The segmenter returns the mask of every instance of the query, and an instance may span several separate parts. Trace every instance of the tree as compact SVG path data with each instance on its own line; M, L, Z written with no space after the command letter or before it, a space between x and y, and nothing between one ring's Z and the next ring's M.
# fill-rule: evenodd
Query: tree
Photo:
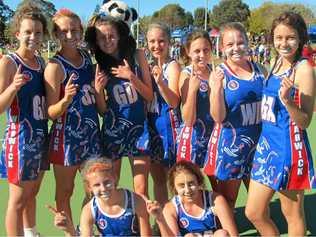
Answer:
M9 21L13 14L13 11L5 4L4 4L2 0L0 0L0 43L2 44L6 42L7 40L6 34L5 34L7 27L6 27Z
M196 8L194 12L194 25L199 27L203 28L205 23L205 8L201 7L197 8ZM209 16L208 17L209 19Z
M13 13L13 11L2 1L4 0L0 0L0 18L1 22L5 23L6 22L12 17Z
M48 1L44 0L24 0L18 5L17 10L23 6L26 5L30 5L37 6L43 13L48 19L51 19L54 14L56 13L56 9L54 4Z
M311 8L306 5L302 4L297 4L297 3L295 4L277 4L275 5L279 5L281 9L281 12L279 13L286 11L293 11L301 15L304 19L307 24L314 20L314 16L315 17Z
M186 14L184 9L178 4L168 4L158 11L154 12L152 19L154 21L156 20L161 21L167 24L172 29L176 28L177 27L182 27L186 25Z
M311 23L315 20L314 15L310 8L307 7L302 4L279 4L270 2L266 2L258 8L253 10L248 20L249 27L249 31L258 34L262 32L267 32L270 30L272 23L273 20L283 12L286 11L293 11L298 13L302 15L307 24Z
M214 6L211 14L210 21L212 27L218 27L223 24L229 22L233 22L235 21L240 22L247 26L247 20L250 15L250 11L248 5L242 2L242 0L221 0L219 4Z
M151 22L152 24L152 17L150 16L145 16L139 19L139 28L140 32L145 33L147 32L148 26Z
M93 13L93 15L97 15L99 13L100 9L101 8L99 4L97 4Z
M147 32L148 28L148 26L150 23L161 22L158 15L160 14L157 11L155 15L156 16L145 16L139 19L139 28L141 33L145 34ZM186 12L185 15L185 24L186 26L194 24L193 23L193 17L191 12Z
M185 15L186 15L185 18L185 23L186 21L185 25L189 26L187 25L193 25L194 21L194 19L191 12L186 12Z

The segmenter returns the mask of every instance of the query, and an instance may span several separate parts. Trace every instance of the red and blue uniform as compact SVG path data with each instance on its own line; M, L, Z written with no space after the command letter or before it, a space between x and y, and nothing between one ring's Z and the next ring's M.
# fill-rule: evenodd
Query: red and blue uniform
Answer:
M140 236L137 216L135 212L135 204L133 194L130 190L123 189L125 196L125 204L124 208L120 214L116 215L112 215L108 214L102 210L99 203L97 198L95 196L90 202L92 215L94 219L94 222L101 236Z
M203 171L210 176L214 176L220 180L242 179L249 177L251 169L254 152L261 132L261 115L260 117L262 92L263 86L264 76L257 64L249 62L249 65L252 69L252 77L248 80L240 78L232 72L227 64L223 63L219 66L223 71L225 76L224 83L224 96L226 107L226 117L222 123L217 123L214 128L208 146L208 158Z
M301 129L291 118L286 108L280 99L279 93L281 82L283 77L289 77L295 67L302 63L307 63L307 60L301 60L293 67L278 75L272 73L265 82L262 99L261 118L262 116L262 130L256 150L253 162L253 167L251 173L251 179L267 186L275 190L300 190L314 188L316 187L316 181L313 166L311 150L308 139L307 134L305 129ZM300 105L300 93L298 88L293 87L290 95L292 100L298 105Z
M111 159L119 159L125 156L133 157L148 155L148 142L149 136L147 123L145 122L146 118L145 107L146 105L144 99L141 95L128 80L109 75L109 80L105 89L106 89L108 98L107 103L108 109L103 116L102 135L103 154ZM141 78L141 73L140 68L137 64L134 69L135 75Z
M13 53L6 56L14 62L17 69L21 64L21 72L28 81L25 85L20 88L6 112L7 116L7 123L4 138L3 147L1 155L2 164L0 164L1 168L2 176L7 177L10 183L18 184L22 181L36 180L42 165L46 162L48 129L47 124L46 101L43 75L45 64L42 58L36 56L38 67L34 68L28 67L17 54Z
M167 167L171 167L175 163L176 157L176 144L177 130L180 127L181 117L179 108L172 109L162 96L156 83L153 83L154 99L147 105L147 117L149 133L149 149L151 157L154 162L159 162L163 164ZM162 78L164 83L168 86L168 79L167 70L169 65L176 62L175 60L171 60L162 66L163 71Z
M98 116L95 102L95 93L93 85L94 75L93 66L90 57L83 51L79 51L82 58L82 64L78 67L75 66L60 55L58 54L51 59L59 63L63 70L65 76L60 86L61 90L60 99L64 96L65 87L71 75L74 74L77 76L73 79L73 83L77 84L79 88L71 103L63 115L53 121L52 127L50 131L50 135L49 158L51 163L66 166L70 166L79 165L88 158L100 156L101 154L101 146L99 124Z
M199 216L193 216L187 213L183 206L181 201L181 197L177 195L173 197L172 202L176 209L177 217L177 221L179 229L180 235L183 236L189 233L193 233L200 234L214 232L218 229L216 221L216 216L213 211L213 201L212 199L213 193L208 191L202 191L204 207L203 213Z
M192 162L202 167L204 165L207 153L207 145L213 129L214 123L209 111L210 106L209 97L209 91L208 78L206 79L201 79L200 87L197 93L196 108L196 120L193 126L186 126L183 122L177 141L177 162L183 160L187 160ZM192 71L192 66L187 66L183 71L189 75L191 75Z

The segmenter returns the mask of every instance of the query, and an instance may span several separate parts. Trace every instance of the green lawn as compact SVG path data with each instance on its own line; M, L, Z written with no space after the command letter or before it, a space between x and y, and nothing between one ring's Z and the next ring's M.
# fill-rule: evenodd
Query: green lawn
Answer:
M48 171L45 175L38 198L37 209L37 227L41 234L45 236L53 236L62 235L62 232L58 231L53 225L53 218L49 211L45 208L45 204L54 204L54 195L55 185L52 172ZM243 214L246 197L246 192L243 186L240 191L237 203L236 216L238 227L241 233L245 235L256 235L256 232L246 219ZM306 192L305 205L307 224L308 230L310 234L316 235L316 214L313 208L316 204L316 191ZM5 235L4 219L5 217L6 205L8 197L8 187L5 180L0 180L0 214L0 236ZM84 197L81 179L79 175L77 175L76 182L76 188L72 200L72 207L74 219L79 221L80 209L83 196ZM282 234L286 233L287 229L283 218L280 212L280 208L278 200L276 198L271 205L271 212ZM120 185L122 186L131 188L131 173L127 158L123 163L121 179ZM316 136L312 133L316 131L316 118L315 116L309 130L311 145L314 151L313 154L316 154ZM5 123L4 115L0 115L0 136L2 139ZM150 179L150 194L152 198L152 183Z

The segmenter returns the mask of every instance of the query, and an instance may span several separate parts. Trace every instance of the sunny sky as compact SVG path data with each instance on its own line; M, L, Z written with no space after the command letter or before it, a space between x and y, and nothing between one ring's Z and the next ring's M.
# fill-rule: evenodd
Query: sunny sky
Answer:
M153 14L153 12L158 10L167 4L172 3L176 3L188 11L193 12L198 7L205 7L207 1L208 3L208 8L211 9L221 1L218 0L178 0L124 0L128 5L136 9L139 1L139 16L149 15ZM70 9L77 13L84 20L88 20L95 8L96 4L100 4L103 0L50 0L54 3L57 10L60 8L65 7ZM244 2L248 4L251 9L255 8L261 5L265 1L261 0L244 0ZM3 2L9 6L13 10L15 10L16 6L22 1L18 0L4 0ZM311 7L316 11L316 5L314 0L303 0L305 5ZM303 3L299 0L272 0L272 2L287 3Z

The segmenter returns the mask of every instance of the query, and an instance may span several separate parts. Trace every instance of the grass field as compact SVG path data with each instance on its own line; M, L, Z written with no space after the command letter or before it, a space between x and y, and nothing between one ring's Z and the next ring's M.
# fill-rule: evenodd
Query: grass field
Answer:
M54 204L54 197L55 185L52 171L48 171L45 175L38 197L37 208L37 228L43 236L61 236L62 232L58 231L53 225L53 217L45 207L45 204ZM246 219L243 213L244 211L244 206L246 198L246 192L243 186L239 194L236 211L236 218L239 231L244 235L257 235L256 231ZM316 205L316 191L306 192L305 205L307 223L308 233L311 235L316 235L316 212L312 210ZM5 236L5 231L4 222L6 207L8 196L8 186L6 180L0 180L0 236ZM72 200L72 207L74 219L79 221L80 209L83 196L84 197L81 179L79 175L76 176L76 186ZM271 211L273 218L276 222L282 234L287 233L287 227L280 211L279 199L275 198L271 205ZM121 186L131 188L131 171L127 159L125 159L123 163L122 172L120 183ZM316 155L316 135L313 133L316 132L316 116L307 132L309 132L310 140L314 155ZM2 139L5 126L5 120L4 115L0 115L0 136ZM150 179L150 194L152 198L152 183Z

